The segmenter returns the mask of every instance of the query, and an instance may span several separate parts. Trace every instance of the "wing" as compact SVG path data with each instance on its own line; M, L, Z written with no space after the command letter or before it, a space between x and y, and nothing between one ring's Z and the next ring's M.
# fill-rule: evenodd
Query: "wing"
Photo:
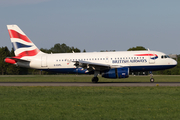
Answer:
M90 72L91 71L97 70L98 71L110 70L109 69L113 68L124 67L120 65L112 65L106 64L96 63L85 61L72 61L76 64L73 64L77 67L83 67L81 68L86 69Z
M86 61L72 61L76 63L74 65L77 67L82 67L83 69L87 69L89 72L94 70L103 71L111 68L110 67L110 66L106 64L94 63Z

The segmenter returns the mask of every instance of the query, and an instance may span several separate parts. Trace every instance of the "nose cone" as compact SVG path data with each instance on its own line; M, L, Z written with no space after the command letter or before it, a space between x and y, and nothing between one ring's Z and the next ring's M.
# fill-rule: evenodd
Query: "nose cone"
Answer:
M177 65L177 61L173 59L172 61L172 65L176 66Z

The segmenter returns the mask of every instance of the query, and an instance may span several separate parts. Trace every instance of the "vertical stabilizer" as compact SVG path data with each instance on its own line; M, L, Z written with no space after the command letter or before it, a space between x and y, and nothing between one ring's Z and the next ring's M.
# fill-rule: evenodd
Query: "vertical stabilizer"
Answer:
M15 56L23 57L24 56L33 56L37 55L40 51L34 44L26 35L17 25L7 25L8 30L10 37L14 50Z

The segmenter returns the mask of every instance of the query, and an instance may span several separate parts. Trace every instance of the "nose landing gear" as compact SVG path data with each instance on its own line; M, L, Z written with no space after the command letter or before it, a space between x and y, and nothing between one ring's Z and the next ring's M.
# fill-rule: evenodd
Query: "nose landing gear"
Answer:
M153 75L151 70L149 73L150 73L150 82L153 83L154 81Z
M154 82L154 78L150 78L150 82L153 83Z

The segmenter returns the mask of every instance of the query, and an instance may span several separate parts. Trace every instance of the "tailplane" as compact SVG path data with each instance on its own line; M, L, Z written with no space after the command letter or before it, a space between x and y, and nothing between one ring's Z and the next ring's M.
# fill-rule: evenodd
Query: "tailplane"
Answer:
M7 25L8 30L10 37L12 45L14 49L15 56L21 57L28 56L33 56L37 55L40 51L34 44L26 35L17 25Z

